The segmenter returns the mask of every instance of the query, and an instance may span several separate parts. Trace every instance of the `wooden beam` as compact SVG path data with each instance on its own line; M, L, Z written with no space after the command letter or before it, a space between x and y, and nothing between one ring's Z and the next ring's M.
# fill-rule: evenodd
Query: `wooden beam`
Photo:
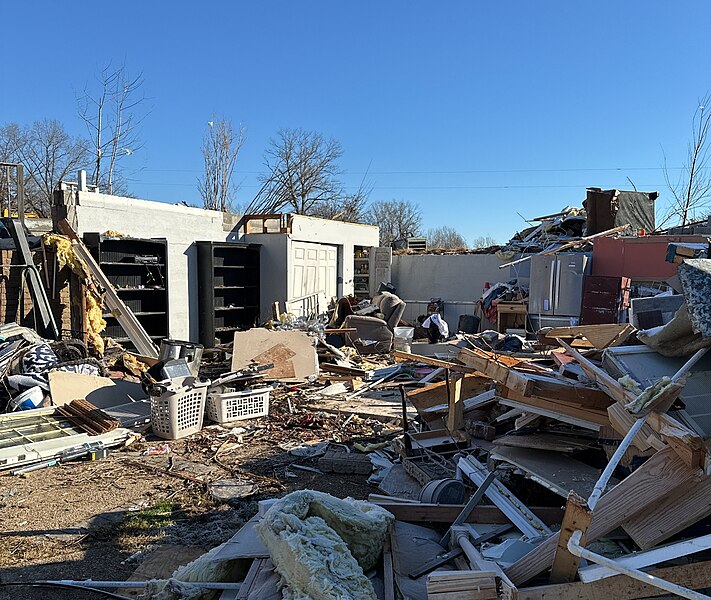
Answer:
M693 482L698 470L689 468L670 447L658 452L647 460L643 465L617 485L602 495L593 513L593 518L587 534L587 541L591 542L609 533L629 519L659 502L659 499ZM556 533L549 538L506 570L507 575L519 587L552 565L560 534Z
M624 576L614 577L586 584L580 582L524 588L518 588L518 600L597 600L603 599L616 600L633 600L663 596L668 596L668 592L661 589ZM692 589L703 589L711 586L711 560L708 561L658 569L650 571L652 575Z
M583 532L580 544L584 547L586 540L586 532L591 523L593 514L585 500L574 492L571 492L568 497L554 558L550 578L550 584L574 582L581 559L569 552L567 545L574 531L579 530Z
M575 402L569 402L561 400L557 401L534 396L525 397L513 391L502 388L497 390L502 397L515 401L520 404L524 404L531 407L531 412L535 412L536 407L564 415L568 415L581 420L595 423L602 426L609 424L609 418L606 411L602 410L589 409Z
M379 501L372 502L384 508L394 515L397 520L418 523L422 522L451 524L462 511L465 504L452 505L419 503L407 503ZM510 522L506 517L495 505L479 505L470 512L465 522L472 523L506 524ZM553 507L529 507L530 511L548 525L560 523L564 513L561 508Z
M634 424L638 420L637 416L631 414L622 404L618 402L608 407L607 411L610 423L615 430L624 437L629 430ZM643 452L654 446L657 450L663 448L664 444L659 436L647 422L645 424L633 440L632 445Z
M481 351L477 352L467 349L462 349L458 356L458 360L476 369L495 380L514 392L524 397L535 396L553 400L563 400L577 402L593 408L605 409L611 402L608 395L599 389L582 384L569 379L547 376L542 373L534 372L523 373L515 370L526 364L522 361L514 362L508 357L489 355Z
M570 356L574 357L583 369L588 377L594 381L612 397L619 402L626 404L634 400L636 396L622 385L605 371L593 363L562 340L558 339L559 343L567 352Z
M437 571L428 575L426 585L428 600L494 600L498 598L496 583L496 573L492 571L470 571Z
M656 412L651 412L647 418L648 425L668 443L690 467L702 467L705 461L706 449L703 439L680 422L669 415Z
M589 325L565 327L557 327L547 331L542 340L554 346L558 339L571 340L582 336L589 341L593 348L600 349L606 348L614 343L627 339L634 329L629 323L625 324L611 324Z
M653 547L711 514L711 478L700 471L694 480L663 497L647 509L635 515L623 523L622 527L640 548L645 550Z
M413 362L420 363L466 373L476 373L476 370L466 365L442 360L425 356L395 350L392 353L393 358L399 362Z
M464 422L462 396L462 377L453 376L449 378L449 401L447 419L447 428L449 432L454 432L464 428Z

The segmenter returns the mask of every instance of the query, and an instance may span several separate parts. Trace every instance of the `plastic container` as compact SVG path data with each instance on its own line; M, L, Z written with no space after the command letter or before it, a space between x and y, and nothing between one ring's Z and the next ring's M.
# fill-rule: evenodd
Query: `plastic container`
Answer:
M222 392L210 391L207 398L207 417L212 421L220 423L250 419L267 416L269 412L269 403L271 387L258 388L238 391L234 388L224 387Z
M151 424L154 435L164 439L178 439L199 432L202 428L205 410L206 399L209 382L199 382L193 378L185 378L181 385L171 389L159 396L151 396L150 400L151 408Z
M395 327L393 331L394 335L393 345L395 350L406 352L410 353L412 342L414 338L414 328L410 327Z
M465 491L464 485L461 481L454 479L440 479L438 480L433 480L426 484L421 490L419 498L420 502L440 504L460 504L464 501Z
M30 410L38 407L44 402L44 393L40 386L34 386L9 401L8 406L8 412L19 410Z

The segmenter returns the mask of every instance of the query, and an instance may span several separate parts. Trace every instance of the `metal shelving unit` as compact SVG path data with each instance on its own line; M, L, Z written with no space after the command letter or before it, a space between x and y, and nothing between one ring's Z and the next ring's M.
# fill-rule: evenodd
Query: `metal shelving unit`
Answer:
M96 233L85 233L84 242L121 299L132 311L153 341L159 344L162 339L169 337L168 282L167 271L167 241L163 238L144 239L123 237L110 237ZM129 349L135 349L126 333L113 315L107 313L103 315L108 325L103 333Z
M258 324L260 309L260 245L223 242L202 242L196 242L198 251L199 313L199 342L206 347L232 342L235 331L248 329Z

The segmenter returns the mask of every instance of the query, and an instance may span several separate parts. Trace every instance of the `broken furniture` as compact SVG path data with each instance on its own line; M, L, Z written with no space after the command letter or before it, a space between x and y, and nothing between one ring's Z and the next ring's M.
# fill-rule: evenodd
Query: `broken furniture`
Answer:
M527 308L527 302L521 301L495 301L497 313L497 331L501 333L506 333L510 329L521 330L525 333L527 326L526 322L528 309Z
M390 282L391 276L392 248L388 247L380 247L354 246L354 296L359 300L367 299L375 296L378 292L378 286L382 283Z
M612 190L603 190L599 188L588 188L583 206L586 210L586 235L594 234L620 226L629 224L634 231L644 230L650 232L655 231L655 202L659 195L657 192L647 192Z
M580 324L585 325L623 323L627 321L625 311L630 307L630 292L631 280L626 277L610 277L586 275L583 281L583 288Z
M162 238L142 239L123 237L115 237L97 233L85 233L83 237L85 243L106 279L113 287L117 295L131 311L156 346L163 339L169 336L170 327L168 277L168 247L167 240ZM131 334L124 329L116 314L108 308L103 316L107 325L102 335L111 337L128 349L135 349L143 353L130 339Z
M198 260L199 339L205 347L227 344L232 340L235 332L252 328L258 324L260 309L260 245L224 242L196 241Z
M344 320L343 329L356 328L356 333L346 333L346 339L349 344L355 347L362 353L382 353L389 352L392 348L394 336L394 330L398 325L406 307L406 303L397 296L389 292L385 292L373 298L373 302L383 315L382 319L372 316L350 315Z

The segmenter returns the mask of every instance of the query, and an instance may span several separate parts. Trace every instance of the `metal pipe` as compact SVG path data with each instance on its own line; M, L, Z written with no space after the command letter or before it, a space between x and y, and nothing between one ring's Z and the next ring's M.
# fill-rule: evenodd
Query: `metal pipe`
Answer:
M711 600L711 597L689 589L639 570L621 565L613 560L590 551L580 546L583 531L576 530L568 541L567 548L570 553L576 556L606 567L616 572L627 576L647 584L664 590L676 595L693 600Z
M620 443L618 447L600 476L587 502L588 508L592 511L595 507L615 469L628 448L637 434L646 422L647 415L637 420Z
M690 358L672 378L672 383L677 383L680 378L684 375L709 351L708 347L699 350Z
M467 537L463 534L459 534L456 541L465 554L472 567L482 569L479 565L482 561L482 557L481 555Z
M36 583L59 585L70 585L95 588L146 588L151 582L157 580L145 581L106 581L84 580L80 581L66 580L49 580L43 581L31 582ZM187 585L215 590L237 590L241 588L242 583L230 582L196 582L176 580Z

